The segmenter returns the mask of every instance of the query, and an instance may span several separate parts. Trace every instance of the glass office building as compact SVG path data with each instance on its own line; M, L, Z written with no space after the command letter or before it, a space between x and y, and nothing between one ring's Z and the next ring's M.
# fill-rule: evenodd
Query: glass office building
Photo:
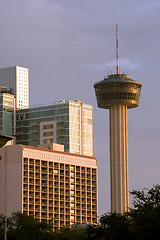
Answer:
M37 146L41 144L52 143L56 143L63 144L65 152L75 153L78 154L92 156L93 154L93 135L92 112L92 106L81 102L80 100L68 101L62 100L62 101L40 106L24 108L25 109L17 109L16 114L16 140L17 144L22 144L32 146Z
M7 88L1 86L0 89L0 135L11 136L15 135L14 134L14 104L15 100L14 95L10 94L11 90Z

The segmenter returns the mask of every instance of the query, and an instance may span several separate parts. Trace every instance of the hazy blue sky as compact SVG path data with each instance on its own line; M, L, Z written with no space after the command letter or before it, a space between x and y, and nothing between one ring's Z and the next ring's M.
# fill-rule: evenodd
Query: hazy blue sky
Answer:
M44 0L0 0L0 29L1 33L0 42L0 67L5 67L17 65L29 68L30 78L30 105L48 103L64 99L79 99L93 106L94 136L94 156L98 158L99 186L99 215L110 210L110 188L109 165L109 118L107 110L97 109L96 100L93 87L94 83L103 79L105 75L115 70L115 24L119 23L119 44L120 72L124 72L130 74L135 80L139 81L143 84L139 108L128 111L129 159L129 182L130 190L150 187L154 184L160 183L160 97L159 88L160 90L160 55L160 0L154 0Z

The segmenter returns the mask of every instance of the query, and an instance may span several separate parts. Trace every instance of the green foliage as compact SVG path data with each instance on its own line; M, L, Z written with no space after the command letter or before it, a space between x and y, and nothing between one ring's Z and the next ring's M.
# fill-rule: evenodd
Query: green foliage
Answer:
M134 235L134 239L141 240L145 239L146 240L151 240L149 239L155 240L160 239L160 185L157 185L152 188L148 190L149 189L145 189L141 191L133 191L130 193L134 196L133 201L133 208L131 209L130 210L128 214L132 222L132 230Z
M91 229L87 229L88 233L88 240L91 239L98 240L102 239L113 240L125 240L132 239L132 235L130 231L130 222L126 214L123 215L115 213L109 213L101 216L100 220L100 224L98 227L96 226Z
M133 204L134 210L143 211L143 210L146 211L148 209L152 209L156 208L160 206L160 185L155 185L153 188L149 189L149 190L145 188L145 189L141 191L137 191L135 190L130 193L133 195Z
M7 219L7 240L85 240L85 234L86 236L85 230L79 227L73 228L63 228L60 230L53 232L53 227L48 224L46 223L48 222L41 222L37 220L32 216L31 215L29 216L20 212L15 212L17 213L13 213L11 217ZM5 217L2 215L0 215L0 239L4 239L4 233Z
M160 240L160 185L157 185L149 190L145 189L141 191L132 191L131 193L133 196L133 208L130 209L129 212L122 214L110 213L102 215L99 222L99 225L88 225L85 229L78 225L72 228L63 228L57 231L53 232L52 226L49 225L45 222L40 222L33 217L19 212L13 213L11 217L7 219L7 240L129 240ZM2 215L0 215L0 239L4 239L4 227L6 218Z
M32 216L28 216L28 215L17 212L18 213L13 213L11 217L7 219L7 226L8 230L7 237L8 240L23 240L21 239L28 240L37 240L52 239L48 237L51 235L52 231L48 224L44 222L40 222L37 220Z
M132 191L131 193L133 196L133 208L130 209L129 212L125 213L122 215L114 213L110 213L102 215L100 219L100 225L87 229L87 240L91 239L96 240L119 240L123 239L123 240L127 239L132 240L160 240L160 185L157 185L149 190L145 189L141 191Z
M125 240L131 239L130 228L130 224L129 219L128 219L126 214L123 215L115 213L110 213L108 214L104 214L100 219L100 223L102 227L105 231L105 238L108 239L123 240L127 239Z
M85 240L86 234L84 229L78 227L76 228L63 228L57 232L54 233L54 239L59 240Z
M5 218L1 213L0 216L0 239L4 239L4 230L5 222Z

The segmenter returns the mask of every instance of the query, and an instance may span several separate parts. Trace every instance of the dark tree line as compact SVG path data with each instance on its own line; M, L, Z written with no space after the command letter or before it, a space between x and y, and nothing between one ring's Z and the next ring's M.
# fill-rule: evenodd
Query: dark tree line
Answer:
M150 189L151 190L145 189L142 191L132 191L131 193L133 197L133 206L128 212L123 214L109 213L102 215L99 221L99 224L94 226L90 225L85 228L83 228L77 225L72 228L64 228L58 231L53 231L52 227L45 222L40 222L36 220L31 216L28 216L19 212L13 213L11 217L7 219L7 240L74 240L144 240L160 240L160 185L157 185ZM4 234L5 218L2 214L0 217L0 239L4 239Z

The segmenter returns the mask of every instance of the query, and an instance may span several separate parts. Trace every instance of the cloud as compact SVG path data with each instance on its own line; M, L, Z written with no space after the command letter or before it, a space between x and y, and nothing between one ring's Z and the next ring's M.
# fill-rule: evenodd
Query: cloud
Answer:
M138 9L140 11L144 12L148 12L149 11L150 12L154 10L158 10L156 9L160 7L160 1L158 0L153 0L151 1L147 1L149 2L145 1L144 0L143 5L140 5Z
M87 68L97 72L97 71L101 72L99 71L104 71L106 69L107 72L109 73L113 72L114 74L116 67L116 60L113 60L108 62L102 63L90 63L85 66ZM119 60L120 64L120 68L128 70L134 70L138 68L139 68L139 67L138 63L134 62L133 63L130 59L126 59L120 58Z

